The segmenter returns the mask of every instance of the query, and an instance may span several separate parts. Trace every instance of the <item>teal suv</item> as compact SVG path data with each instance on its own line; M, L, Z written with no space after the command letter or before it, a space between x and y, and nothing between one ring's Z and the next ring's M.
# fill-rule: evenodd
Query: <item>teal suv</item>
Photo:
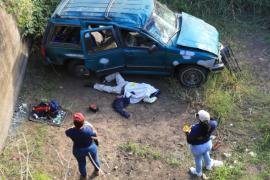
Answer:
M43 38L41 52L46 62L58 65L65 65L72 74L79 77L93 73L100 76L115 72L119 72L129 74L166 75L175 75L183 86L188 87L197 87L203 84L206 80L209 72L216 72L224 69L224 65L221 54L223 47L219 40L219 34L215 28L202 20L186 13L174 13L164 5L155 0L62 0L50 19Z

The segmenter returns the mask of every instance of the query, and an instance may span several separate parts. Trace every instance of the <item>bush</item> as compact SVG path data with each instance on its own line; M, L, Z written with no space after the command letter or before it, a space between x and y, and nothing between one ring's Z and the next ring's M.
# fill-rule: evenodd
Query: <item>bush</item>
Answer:
M257 16L265 17L266 20L269 16L270 2L269 0L245 0L247 1L239 0L206 0L202 1L194 0L159 0L162 2L167 4L172 8L178 11L182 11L191 12L195 15L200 16L212 16L233 17L235 18L244 15L250 15L254 17Z
M6 7L7 12L12 14L16 17L19 29L21 30L21 33L23 37L31 37L32 39L36 39L40 38L44 31L46 26L47 21L49 18L52 12L60 1L61 0L9 0L5 0L3 1Z

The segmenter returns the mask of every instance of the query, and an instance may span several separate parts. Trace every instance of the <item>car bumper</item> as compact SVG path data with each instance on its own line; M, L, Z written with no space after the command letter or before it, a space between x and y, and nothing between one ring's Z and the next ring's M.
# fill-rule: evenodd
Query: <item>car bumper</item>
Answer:
M215 64L211 69L212 72L219 72L223 70L225 66L223 65L225 64L221 63L219 64Z

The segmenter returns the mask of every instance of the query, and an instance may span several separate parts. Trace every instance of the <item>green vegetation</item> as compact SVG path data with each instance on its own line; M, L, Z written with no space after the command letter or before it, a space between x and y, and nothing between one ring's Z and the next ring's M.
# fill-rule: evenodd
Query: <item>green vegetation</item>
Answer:
M148 145L144 145L139 143L132 142L128 142L119 146L119 149L125 153L128 153L128 155L134 156L138 158L144 158L158 160L163 162L170 166L179 168L179 167L183 166L183 165L186 160L191 158L190 155L191 154L187 154L183 155L183 159L180 159L177 155L170 153L171 154L166 154L162 153L157 149Z
M19 133L13 136L10 136L8 140L7 139L7 144L3 150L0 155L0 171L3 177L12 177L18 180L20 177L25 178L26 176L31 177L34 179L46 180L50 179L46 174L37 172L34 168L32 162L37 161L42 161L42 157L45 155L41 152L44 152L42 148L43 148L45 141L47 133L47 126L38 124L27 132L23 133Z
M266 20L268 19L269 12L270 6L270 1L266 0L249 0L245 1L241 0L206 0L202 1L192 0L159 0L164 3L165 3L170 7L178 11L183 11L190 12L195 15L205 17L209 17L214 16L215 18L218 17L233 19L235 19L238 17L245 16L249 16L253 18L262 17Z
M61 0L7 0L3 0L3 2L6 8L7 12L12 14L16 17L18 25L21 31L22 35L22 36L30 38L37 39L41 37L46 27L47 21L50 16L52 12L60 1Z
M144 145L136 143L129 142L126 144L124 144L120 146L120 149L133 154L136 156L146 158L160 159L161 157L161 153L158 151L147 145Z
M204 86L198 89L184 89L179 86L175 80L170 79L169 83L171 88L170 92L174 94L176 98L179 98L188 102L191 108L196 109L204 108L210 111L213 116L218 117L222 124L219 128L219 135L225 137L229 138L229 141L235 140L237 145L228 144L232 149L233 157L227 158L225 162L225 166L217 169L208 174L211 179L225 180L226 179L251 179L270 179L270 157L269 153L270 145L270 112L270 95L263 90L260 83L266 82L259 82L246 65L242 64L243 71L240 78L237 78L226 71L220 74L213 74L208 77L208 81ZM202 17L215 26L220 32L222 41L231 45L235 52L241 52L244 47L240 44L236 43L240 33L247 32L256 32L258 23L262 27L266 27L267 22L269 25L269 14L270 1L259 0L253 1L244 1L239 0L229 1L192 1L169 1L163 0L163 2L168 2L168 5L179 11L185 11L197 16ZM238 54L237 55L238 59L242 62L248 61ZM269 38L266 33L265 41L269 43ZM253 152L257 155L252 157L248 152ZM230 127L231 123L235 127ZM245 152L246 148L250 151ZM253 168L254 172L249 170ZM245 16L245 20L241 20ZM247 17L250 21L246 21ZM238 162L236 165L234 161Z
M53 178L50 178L47 174L41 173L36 173L33 175L33 179L38 180L50 180Z

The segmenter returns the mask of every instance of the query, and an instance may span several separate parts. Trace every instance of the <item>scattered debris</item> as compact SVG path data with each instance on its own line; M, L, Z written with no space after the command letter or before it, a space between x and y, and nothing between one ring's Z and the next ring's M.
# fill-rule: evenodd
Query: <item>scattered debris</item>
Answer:
M22 103L20 102L20 98L18 98L18 102L15 106L15 108L12 119L12 126L9 131L12 133L20 123L27 119L28 115L28 107L26 103Z
M212 140L216 139L216 136L215 135L211 135L210 138Z
M43 101L36 105L33 105L31 109L33 110L30 112L29 113L29 120L31 121L43 123L46 123L50 125L57 126L61 126L62 122L63 123L67 113L62 108L57 101L53 100L49 101L50 102Z
M214 151L218 149L221 145L221 143L219 142L217 142L213 145L212 150Z

